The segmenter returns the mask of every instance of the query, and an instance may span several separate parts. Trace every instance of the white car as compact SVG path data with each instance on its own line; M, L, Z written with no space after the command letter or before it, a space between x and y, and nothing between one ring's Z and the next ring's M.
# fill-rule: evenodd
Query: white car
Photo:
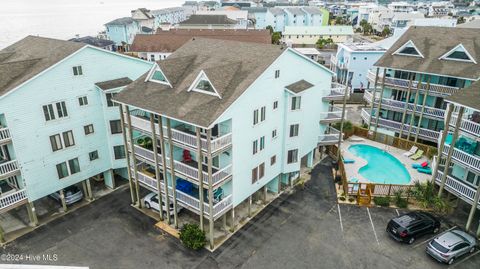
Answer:
M160 211L158 196L157 194L152 192L144 197L144 204L147 209L152 209L158 211ZM173 207L174 207L173 203L170 199L169 203L169 207L168 211L171 217L174 213ZM165 214L167 211L167 209L165 205L165 197L162 197L162 212ZM177 214L182 209L184 208L177 204Z

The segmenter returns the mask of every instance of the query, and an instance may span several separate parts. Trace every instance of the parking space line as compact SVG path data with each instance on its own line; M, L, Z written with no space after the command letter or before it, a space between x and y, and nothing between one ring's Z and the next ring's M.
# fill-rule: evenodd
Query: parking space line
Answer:
M412 248L416 248L430 241L437 236L438 236L439 233L436 234L430 238L419 243L413 246ZM445 232L455 229L458 226L455 226L451 228L442 232L442 233Z
M479 253L480 253L480 250L477 250L477 251L469 255L468 255L462 259L456 262L451 266L448 268L453 268L467 260L476 255Z
M371 224L372 228L374 233L375 239L378 245L379 245L379 242L375 229L372 219L368 206L367 209L368 214Z
M400 216L398 209L395 209L398 217L399 216Z
M340 222L340 226L343 233L344 230L342 220L342 218L339 204L337 204L339 217Z

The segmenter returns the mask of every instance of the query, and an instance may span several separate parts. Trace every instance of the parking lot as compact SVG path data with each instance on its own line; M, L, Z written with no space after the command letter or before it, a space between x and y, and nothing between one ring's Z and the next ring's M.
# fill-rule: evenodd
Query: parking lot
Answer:
M448 268L426 255L424 249L428 236L419 239L412 245L400 244L389 238L384 229L389 219L404 212L393 209L360 207L347 205L337 205L332 180L331 167L327 161L314 168L312 180L307 183L304 189L296 190L291 195L284 194L272 203L232 237L214 253L204 250L197 252L186 249L175 239L153 227L155 222L130 206L128 189L122 189L113 193L50 223L19 239L6 247L2 252L17 254L58 254L58 261L42 262L43 263L59 265L81 265L95 268L309 268ZM451 268L478 268L480 264L480 255L478 249L474 254L458 260ZM452 227L442 223L442 231Z

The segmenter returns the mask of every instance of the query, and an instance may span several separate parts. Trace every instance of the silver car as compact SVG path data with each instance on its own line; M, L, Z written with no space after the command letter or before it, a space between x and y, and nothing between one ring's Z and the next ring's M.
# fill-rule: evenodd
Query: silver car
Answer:
M430 241L426 248L426 252L431 256L437 260L444 263L451 264L458 258L463 255L467 253L472 253L475 251L476 243L476 239L467 233L458 229L454 229L446 232L442 234Z

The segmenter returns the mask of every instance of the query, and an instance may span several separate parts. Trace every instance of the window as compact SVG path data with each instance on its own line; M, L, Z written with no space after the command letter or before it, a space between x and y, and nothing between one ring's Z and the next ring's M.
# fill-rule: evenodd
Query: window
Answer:
M259 112L258 109L255 109L253 113L253 124L256 125L258 123L259 117L258 118L259 114L258 116Z
M393 53L395 56L395 54L409 56L414 56L423 58L423 56L418 50L414 44L410 39L407 43L406 43Z
M63 100L62 102L58 102L54 104L50 104L46 105L43 106L43 110L46 122L47 121L53 120L57 117L60 118L65 117L69 116L68 115L65 102Z
M114 146L114 155L115 159L124 159L126 157L125 153L125 149L123 145L118 145L120 146Z
M266 108L265 106L261 108L261 112L260 121L263 122L266 118Z
M88 134L94 133L94 129L93 124L89 124L89 125L84 126L84 129L85 135L90 135Z
M200 80L200 82L196 85L195 89L197 90L209 92L213 93L217 94L216 93L211 84L208 80Z
M265 163L261 163L263 164L260 164L258 171L259 170L258 180L259 179L260 179L264 177L265 171Z
M90 161L91 161L95 160L99 158L98 151L96 150L94 151L93 151L89 153L89 157Z
M290 150L288 151L287 162L288 164L295 163L297 162L298 154L298 149L293 149L295 150Z
M152 80L163 82L167 82L166 78L165 77L161 71L160 70L156 70L156 72L155 70L152 76L151 79ZM154 56L155 55L152 55L153 59L152 61L155 61Z
M272 132L272 137L273 139L277 138L277 129L274 129Z
M298 136L299 128L299 124L293 124L291 125L290 126L290 137L294 137Z
M265 136L262 136L260 139L260 151L262 151L265 147Z
M70 174L74 174L80 172L80 168L78 158L74 158L76 159L72 159L68 161L69 168L70 170Z
M279 78L280 74L280 70L275 70L275 78ZM298 39L298 36L297 37Z
M273 106L273 108L274 110L278 108L278 101L274 101Z
M120 105L118 103L114 103L112 100L112 98L113 98L118 94L116 93L106 93L107 106L110 107L116 106Z
M252 169L252 184L258 181L258 167L256 167Z
M78 100L79 101L79 105L82 106L88 105L88 101L87 96L82 96L84 97L79 97Z
M460 61L467 62L472 62L476 64L477 63L466 49L462 44L459 44L451 50L439 58L439 59L448 60Z
M82 66L74 66L73 68L73 72L74 76L78 76L83 75Z
M69 147L75 145L74 136L73 138L73 133L70 129L70 131L63 132L62 134L65 147Z
M65 102L63 101L61 102L57 102L56 105L58 116L60 118L65 117L69 116L68 115Z
M121 123L120 120L111 120L110 122L111 134L115 134L122 133Z
M301 105L301 97L299 96L294 96L292 97L291 110L299 110Z
M56 151L62 149L62 143L61 138L59 134L54 135L50 136L50 140L53 152L54 151Z
M62 163L56 165L57 172L59 179L61 179L68 176L69 175L67 166L66 162L62 162Z
M271 164L272 167L276 162L276 155L273 155L271 158L270 164Z
M152 54L150 56L150 61L155 61L155 56L156 55Z
M253 141L253 154L256 154L258 151L258 140L254 140L256 141Z
M46 121L53 120L55 119L55 115L53 107L53 105L51 104L47 105L44 105L43 108L45 119Z

